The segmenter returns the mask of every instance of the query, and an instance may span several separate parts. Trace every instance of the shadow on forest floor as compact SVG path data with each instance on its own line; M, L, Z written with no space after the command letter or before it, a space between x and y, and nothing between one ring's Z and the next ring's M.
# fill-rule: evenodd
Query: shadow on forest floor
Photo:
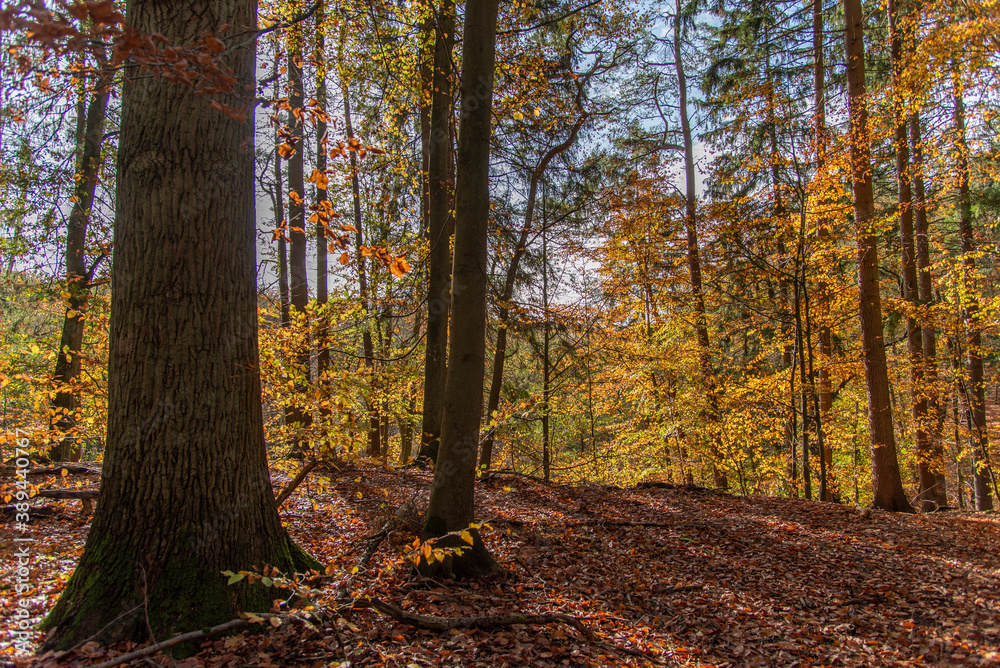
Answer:
M549 486L517 476L496 476L477 485L478 515L493 525L485 541L507 572L491 581L466 583L409 579L408 568L385 569L388 562L400 563L419 529L419 513L390 535L355 586L355 594L376 596L413 613L446 617L555 612L575 617L601 640L588 639L567 625L517 625L493 630L463 629L433 631L402 624L371 610L342 610L322 629L290 624L262 633L206 641L202 652L177 666L613 666L617 665L724 666L923 666L1000 665L1000 517L961 512L907 516L790 499L733 496L704 490ZM377 532L396 509L412 498L420 510L426 503L431 474L347 463L341 470L311 477L287 502L281 513L296 541L339 573L349 574L364 550L365 538ZM56 514L37 519L36 531L43 535L35 616L53 603L75 563L89 527L76 502L55 502ZM87 646L55 664L87 666L107 660L116 651ZM3 607L4 628L10 628L10 606ZM155 665L172 665L161 656Z

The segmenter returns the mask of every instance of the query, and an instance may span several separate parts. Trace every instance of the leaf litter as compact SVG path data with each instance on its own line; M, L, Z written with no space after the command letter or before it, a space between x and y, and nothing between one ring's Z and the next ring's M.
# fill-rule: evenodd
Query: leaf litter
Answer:
M412 573L405 556L420 528L431 480L430 473L359 463L314 473L282 507L281 516L293 538L333 573L313 605L332 612L323 623L288 623L204 640L197 655L176 661L161 653L123 665L195 667L262 666L540 666L1000 666L1000 522L997 515L966 512L903 515L793 499L736 496L697 488L618 488L606 486L558 486L515 475L495 475L477 484L477 514L492 526L484 540L506 572L488 581L460 582L421 579ZM80 555L89 525L77 501L45 500L55 513L35 518L30 609L36 621L55 603ZM350 581L352 597L374 596L411 614L449 618L555 613L575 618L594 636L588 638L567 624L518 624L496 628L425 629L398 622L372 608L353 608L337 600L337 583L347 581L371 537L408 501L417 506L397 522L365 569ZM93 642L60 656L14 657L9 628L13 628L13 577L7 571L2 582L0 657L12 666L94 666L136 649L132 644L103 647ZM3 564L16 563L13 544L3 543ZM95 474L72 476L68 484L97 483ZM274 472L276 488L288 477Z

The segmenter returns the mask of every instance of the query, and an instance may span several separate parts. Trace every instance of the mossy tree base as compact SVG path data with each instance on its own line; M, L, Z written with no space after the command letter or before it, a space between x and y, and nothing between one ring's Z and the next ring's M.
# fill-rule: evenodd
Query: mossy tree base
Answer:
M274 598L284 598L278 590L258 584L248 585L245 580L230 586L220 570L244 570L271 565L286 573L320 570L321 565L286 536L274 551L272 558L251 563L230 564L227 568L216 568L201 560L188 543L161 564L140 563L135 551L109 540L88 541L86 551L91 557L82 560L57 604L39 627L49 632L42 650L65 650L91 638L105 645L129 639L134 642L162 640L181 633L213 626L234 619L242 611L263 612L270 610Z
M433 544L434 549L456 550L456 553L447 554L443 560L428 560L422 556L417 568L424 577L455 579L474 579L488 577L498 574L503 570L488 551L478 531L470 528L469 532L473 538L472 546L458 535L450 534L435 540Z
M256 60L252 41L237 44L217 55L233 86L209 96L157 76L136 76L122 87L119 144L117 156L108 371L108 425L101 488L83 556L64 593L42 625L49 631L45 649L64 649L91 638L102 642L163 640L178 633L224 623L243 611L266 610L281 591L240 582L230 588L220 571L260 570L268 564L286 573L320 566L292 543L279 518L269 476L263 434L257 314L253 92ZM139 34L160 34L169 44L195 44L207 34L221 36L256 26L256 3L249 0L180 0L166 3L153 0L127 0L129 23ZM233 109L250 109L246 117L218 112L219 101Z

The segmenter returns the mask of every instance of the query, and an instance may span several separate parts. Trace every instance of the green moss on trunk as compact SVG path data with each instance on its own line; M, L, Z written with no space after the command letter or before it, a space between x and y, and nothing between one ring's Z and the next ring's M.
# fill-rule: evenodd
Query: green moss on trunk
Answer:
M39 627L51 633L43 649L65 650L90 637L105 644L124 639L137 641L168 638L178 634L223 623L235 618L242 611L263 612L269 610L274 598L283 597L278 590L258 584L249 585L245 580L230 587L220 571L206 567L194 551L178 549L164 563L151 566L143 563L121 543L105 539L88 542L86 561L81 563L55 606ZM304 572L321 569L321 565L286 535L270 564L284 572ZM232 569L249 568L250 564L234 565ZM177 545L188 545L188 541L178 540Z

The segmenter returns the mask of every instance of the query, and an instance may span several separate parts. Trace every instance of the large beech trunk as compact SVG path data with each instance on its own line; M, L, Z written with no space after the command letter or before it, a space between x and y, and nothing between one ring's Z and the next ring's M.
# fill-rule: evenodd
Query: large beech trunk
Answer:
M487 248L489 225L489 167L493 81L498 0L469 0L466 9L462 70L461 115L456 166L458 175L455 210L456 222L452 301L453 318L449 349L449 363L444 399L441 440L424 530L424 538L431 538L467 528L474 518L474 487L483 394L488 263ZM498 571L498 566L484 546L477 532L473 530L474 546L445 566L451 573L458 576L486 575Z
M66 649L86 640L138 642L226 622L242 610L267 610L276 591L242 583L229 587L220 572L273 565L285 572L319 566L292 543L279 520L269 478L263 436L257 343L253 123L253 99L224 96L224 103L249 110L247 121L237 121L210 107L211 98L157 77L137 76L124 87L118 169L110 335L108 436L102 480L96 510L82 557L67 587L42 626L50 632L44 647ZM131 0L126 11L132 26L143 34L161 33L173 44L189 43L227 23L240 30L255 28L255 4L246 0L159 2ZM254 89L254 50L243 45L224 56L236 79L237 95Z
M452 85L452 54L455 41L455 9L451 0L443 0L437 10L436 19L433 23L434 41L431 103L429 125L422 144L428 167L428 284L424 387L421 444L418 458L437 461L442 427L442 416L447 368L447 356L451 282L451 180L453 165L451 158L452 139L451 128L453 104Z
M878 233L873 227L875 218L865 81L864 18L859 0L845 0L847 77L850 119L853 199L856 225L859 286L859 309L868 403L868 418L872 451L873 487L873 506L880 509L903 512L912 512L901 483L893 427L884 343L877 253Z

